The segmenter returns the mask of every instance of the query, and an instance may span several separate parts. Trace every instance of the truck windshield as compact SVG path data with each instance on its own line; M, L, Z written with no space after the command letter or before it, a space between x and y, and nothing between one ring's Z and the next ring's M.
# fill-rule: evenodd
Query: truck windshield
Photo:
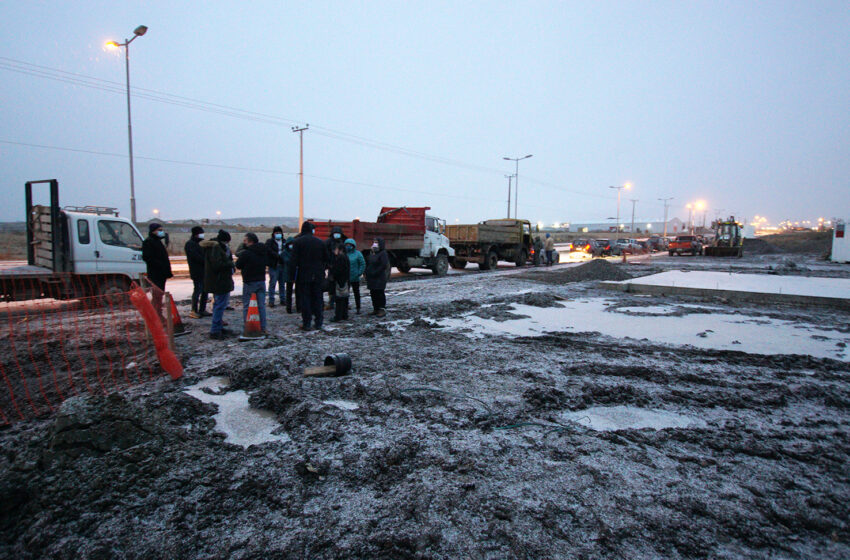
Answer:
M111 220L100 220L98 223L98 230L100 239L104 244L113 246L126 247L137 249L141 249L142 239L134 228L129 224L124 222Z

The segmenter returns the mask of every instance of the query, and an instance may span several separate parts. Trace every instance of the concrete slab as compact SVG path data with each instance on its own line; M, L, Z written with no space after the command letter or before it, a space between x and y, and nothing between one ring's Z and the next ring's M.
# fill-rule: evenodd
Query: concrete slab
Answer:
M762 274L743 274L707 271L668 271L662 273L620 282L600 282L601 287L633 293L664 294L678 294L711 297L721 297L732 300L787 303L805 305L829 305L850 309L850 279L795 276L785 276Z

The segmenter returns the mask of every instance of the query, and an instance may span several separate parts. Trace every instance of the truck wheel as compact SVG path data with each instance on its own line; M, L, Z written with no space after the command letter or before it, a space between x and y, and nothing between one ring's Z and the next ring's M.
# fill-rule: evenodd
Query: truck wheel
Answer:
M450 262L452 268L460 270L465 269L468 263L468 261L464 259L456 258Z
M436 276L441 277L447 274L449 264L447 255L443 254L439 254L436 258L435 264L432 268L432 271Z
M401 272L405 274L409 273L411 269L411 267L406 259L403 259L397 263L396 268Z
M97 302L102 305L113 306L129 301L127 293L130 289L130 282L125 278L111 278L100 281L97 286Z
M517 267L521 267L526 265L528 257L528 254L526 250L522 249L519 254L519 257L515 264L516 264Z
M490 250L487 255L484 265L486 265L485 270L493 270L497 269L498 265L498 255L495 250Z

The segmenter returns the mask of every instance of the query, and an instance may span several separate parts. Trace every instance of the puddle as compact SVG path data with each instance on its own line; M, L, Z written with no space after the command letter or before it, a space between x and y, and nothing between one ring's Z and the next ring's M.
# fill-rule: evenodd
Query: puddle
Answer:
M701 419L666 411L646 409L627 406L614 406L610 407L594 407L578 411L562 413L562 418L578 423L597 431L608 431L649 428L657 430L668 428L690 428L705 427L706 423Z
M185 389L186 393L203 402L218 405L218 412L213 417L216 423L217 430L226 434L226 442L246 447L274 441L287 442L291 440L287 434L274 434L271 432L280 427L273 412L249 407L248 394L242 390L232 391L220 394L213 394L205 393L202 389L209 388L215 391L225 388L229 385L229 379L225 377L210 377Z
M360 406L356 403L351 401L341 400L326 400L321 402L325 404L336 407L343 410L349 410L347 411L357 410Z

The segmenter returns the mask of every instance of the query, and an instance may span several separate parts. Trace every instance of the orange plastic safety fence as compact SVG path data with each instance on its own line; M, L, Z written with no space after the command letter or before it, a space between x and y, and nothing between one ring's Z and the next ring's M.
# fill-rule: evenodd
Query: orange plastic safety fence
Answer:
M0 280L0 424L45 417L55 411L66 398L87 394L105 394L151 380L163 373L154 340L141 314L131 301L130 291L114 290L105 294L95 277L68 276L61 278L26 277Z

